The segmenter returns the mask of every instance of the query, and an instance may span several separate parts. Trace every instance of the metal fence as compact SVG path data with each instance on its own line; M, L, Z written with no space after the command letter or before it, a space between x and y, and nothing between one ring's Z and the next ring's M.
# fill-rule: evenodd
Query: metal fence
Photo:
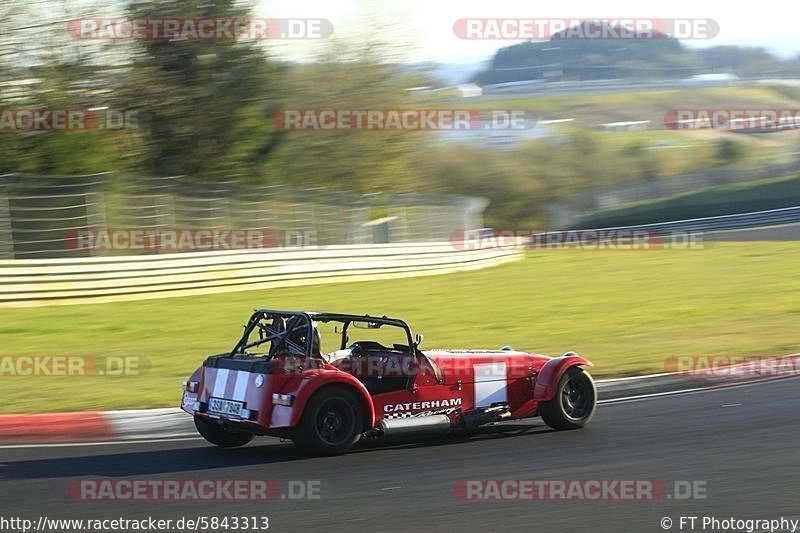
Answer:
M79 246L77 236L86 231L121 228L154 231L176 229L242 229L271 231L276 246L357 244L448 241L455 231L483 227L482 214L489 201L482 198L425 194L359 195L322 189L301 189L284 186L251 185L235 182L207 182L183 176L123 178L106 173L80 176L37 176L18 174L0 176L0 258L64 258L129 254L137 251ZM141 253L161 253L165 250L151 249ZM304 241L309 235L313 236L310 243Z

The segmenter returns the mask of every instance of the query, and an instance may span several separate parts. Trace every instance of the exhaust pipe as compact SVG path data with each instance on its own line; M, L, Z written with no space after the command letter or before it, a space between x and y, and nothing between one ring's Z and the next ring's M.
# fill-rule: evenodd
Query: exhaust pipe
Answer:
M378 422L377 429L385 436L408 435L422 433L449 433L451 429L451 420L446 414L403 418L384 419Z
M381 436L411 435L425 433L450 433L453 429L453 423L448 415L441 414L403 418L384 419L378 422L376 428ZM512 417L508 405L499 405L492 407L473 410L463 413L456 422L458 428L469 431L488 423L500 421Z
M510 418L511 414L508 406L504 405L500 405L492 407L468 411L464 413L459 417L458 422L460 427L468 431L472 430L484 424L495 422Z

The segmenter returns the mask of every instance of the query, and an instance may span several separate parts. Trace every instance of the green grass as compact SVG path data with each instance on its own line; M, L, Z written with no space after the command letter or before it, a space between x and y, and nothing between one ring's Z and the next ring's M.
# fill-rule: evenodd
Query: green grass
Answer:
M240 332L240 326L254 307L261 306L395 315L407 319L415 330L425 334L424 347L498 348L506 343L520 349L556 355L573 348L595 362L594 375L601 377L663 371L665 358L678 354L782 354L800 351L800 243L721 243L705 251L542 251L529 254L524 260L484 270L440 276L117 303L21 309L0 309L0 340L3 354L145 355L153 366L147 374L135 377L0 377L2 412L30 412L149 407L176 405L180 395L179 385L206 355L230 349Z

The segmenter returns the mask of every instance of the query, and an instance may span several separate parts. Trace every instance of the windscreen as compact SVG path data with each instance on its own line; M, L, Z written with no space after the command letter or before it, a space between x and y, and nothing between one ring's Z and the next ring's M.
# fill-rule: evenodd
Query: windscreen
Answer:
M398 350L404 352L409 352L407 332L404 328L394 325L364 320L346 320L342 321L315 322L321 339L322 353L331 354L350 347L355 344L360 344L369 349L377 349Z

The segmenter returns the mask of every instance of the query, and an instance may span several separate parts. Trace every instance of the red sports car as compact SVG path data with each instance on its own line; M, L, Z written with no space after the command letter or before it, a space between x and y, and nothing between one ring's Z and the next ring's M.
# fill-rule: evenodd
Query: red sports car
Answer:
M579 429L591 419L596 409L596 386L584 368L592 363L570 351L559 358L519 352L507 346L499 350L421 350L422 335L413 335L408 325L400 319L362 315L285 311L259 309L251 316L239 341L230 352L208 357L185 384L181 408L193 416L199 433L210 443L225 447L243 446L259 434L292 439L298 446L315 455L333 455L348 452L360 438L432 433L468 432L482 425L503 420L540 416L553 429Z

